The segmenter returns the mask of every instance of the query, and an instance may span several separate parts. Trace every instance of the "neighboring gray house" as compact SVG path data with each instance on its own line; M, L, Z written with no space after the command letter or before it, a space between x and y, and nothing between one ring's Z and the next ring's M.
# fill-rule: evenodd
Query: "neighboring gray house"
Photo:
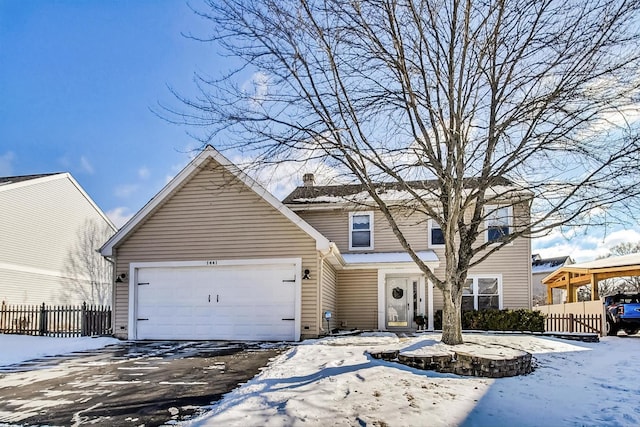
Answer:
M532 274L533 300L533 305L547 305L547 287L542 283L542 279L561 267L568 265L574 264L574 260L569 256L563 256L543 259L539 254L534 254L532 257L532 265L531 270ZM553 303L556 304L563 303L566 297L565 291L558 289L553 289Z
M9 304L75 304L83 302L108 302L111 293L110 266L96 251L104 240L117 230L112 223L69 173L48 174L6 177L0 177L0 301ZM91 301L87 299L98 294L97 285L107 290L106 301Z
M411 330L417 327L414 316L422 314L427 318L427 329L434 329L434 313L442 307L441 294L406 254L380 212L349 201L347 196L362 192L359 186L315 186L311 175L306 176L305 183L281 202L209 145L101 248L102 254L115 263L114 335L127 339L186 339L291 340L322 335L337 327L396 331ZM464 308L531 308L531 245L528 239L519 237L470 271L463 298ZM411 244L435 274L442 274L444 266L441 230L427 218L416 214L401 224ZM529 221L529 202L505 202L502 215L487 220L486 229L498 226L503 234ZM483 238L493 239L488 231Z

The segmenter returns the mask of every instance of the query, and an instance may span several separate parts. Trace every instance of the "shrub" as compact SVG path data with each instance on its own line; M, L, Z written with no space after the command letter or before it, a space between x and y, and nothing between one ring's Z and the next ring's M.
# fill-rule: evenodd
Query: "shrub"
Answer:
M545 325L545 319L543 314L538 311L525 309L509 310L507 309L503 310L488 309L484 310L470 310L462 312L462 329L473 330L515 331L520 331L543 332ZM434 317L434 325L435 329L442 329L442 310L436 310Z

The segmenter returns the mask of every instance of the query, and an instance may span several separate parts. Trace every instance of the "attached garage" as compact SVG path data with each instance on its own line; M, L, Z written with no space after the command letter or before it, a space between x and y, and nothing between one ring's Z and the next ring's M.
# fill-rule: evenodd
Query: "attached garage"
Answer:
M129 314L129 339L148 340L170 339L189 340L259 340L263 341L298 340L300 336L300 317L301 259L264 259L260 260L239 260L132 263L130 267Z

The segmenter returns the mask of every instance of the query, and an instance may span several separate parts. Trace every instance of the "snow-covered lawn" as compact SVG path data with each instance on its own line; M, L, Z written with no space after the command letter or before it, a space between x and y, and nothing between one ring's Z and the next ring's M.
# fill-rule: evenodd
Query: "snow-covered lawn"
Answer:
M414 353L441 352L440 334L428 333L406 339L387 332L304 341L277 358L258 376L227 395L202 416L188 423L193 426L223 425L248 426L344 425L349 426L434 426L449 425L480 426L546 426L583 425L631 426L640 425L640 337L605 337L598 343L583 343L529 335L466 334L466 351L487 355L503 352L508 355L519 349L533 353L537 367L531 375L499 379L474 378L417 370L405 366L368 357L366 351L402 349ZM40 357L99 348L119 341L111 338L58 338L0 335L0 367Z
M498 379L473 378L418 370L401 365L368 358L364 351L373 350L406 349L415 352L428 352L430 347L442 348L439 334L422 334L416 337L400 338L392 334L377 333L350 337L336 337L303 342L277 358L257 377L228 394L207 413L187 424L194 426L222 425L251 426L341 425L350 426L429 426L452 425L481 426L640 425L640 337L605 337L598 343L571 342L541 336L472 334L465 335L465 340L479 352L488 347L494 353L496 344L512 350L524 350L533 354L537 365L536 371L526 376Z
M0 366L5 366L42 357L59 355L79 351L89 350L101 348L110 344L115 344L119 342L117 339L104 337L97 338L85 337L61 338L19 335L0 334Z

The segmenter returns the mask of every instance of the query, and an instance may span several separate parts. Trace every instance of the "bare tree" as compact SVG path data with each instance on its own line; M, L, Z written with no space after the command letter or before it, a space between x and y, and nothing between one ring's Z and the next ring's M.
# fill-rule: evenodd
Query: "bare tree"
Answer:
M88 219L77 230L77 239L73 247L69 249L65 266L65 271L67 278L67 285L62 295L62 299L66 301L75 300L100 305L110 305L112 297L111 287L112 279L112 265L96 251L110 238L114 231L106 224L99 224L96 220Z
M622 292L640 293L640 277L635 276L601 280L598 284L600 295L610 295ZM629 242L624 242L610 248L608 255L599 258L608 258L614 256L619 256L632 254L640 252L640 242L633 243Z
M517 238L530 237L560 225L609 223L634 210L640 145L632 127L620 120L636 101L639 85L638 2L621 0L413 0L323 0L281 1L209 0L197 13L211 22L211 36L195 38L216 43L220 53L228 54L229 73L215 77L196 75L200 94L196 99L175 94L185 103L179 108L164 107L164 118L206 130L197 137L221 150L242 151L256 166L286 161L319 162L333 168L341 181L363 184L373 205L383 213L401 245L444 296L443 343L461 344L461 299L468 270ZM397 218L409 210L431 218L441 226L445 243L445 276L437 277L416 254L397 225ZM503 215L495 206L527 209L534 199L532 215L490 243L483 239L486 221ZM407 195L402 202L386 200L377 190L379 182L389 182ZM432 179L432 185L416 185L415 180Z

